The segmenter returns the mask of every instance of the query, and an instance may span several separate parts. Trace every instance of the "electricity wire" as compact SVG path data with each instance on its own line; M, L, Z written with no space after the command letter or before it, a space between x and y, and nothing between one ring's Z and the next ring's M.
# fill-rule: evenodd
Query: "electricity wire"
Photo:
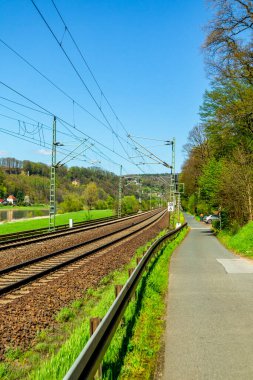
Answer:
M101 113L108 126L111 130L112 133L116 135L116 139L117 138L119 143L127 156L129 156L127 151L126 150L119 137L115 132L112 126L104 112L100 107L97 101L87 85L76 67L66 51L60 42L52 29L40 10L34 1L35 0L30 0L34 6L37 11L49 30L56 41L57 43L60 47L68 61L85 88L97 107Z

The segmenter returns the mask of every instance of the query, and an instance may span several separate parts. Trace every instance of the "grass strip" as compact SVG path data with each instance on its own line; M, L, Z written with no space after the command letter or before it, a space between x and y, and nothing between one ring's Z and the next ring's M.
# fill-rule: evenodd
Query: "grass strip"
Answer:
M219 232L218 232L217 236L226 247L236 253L249 258L253 259L253 236L252 232L253 228L253 222L249 222L244 226L234 233L232 233L232 231L227 230L223 230Z
M89 339L89 318L94 317L104 317L115 298L114 291L114 284L124 284L128 278L128 269L136 265L136 257L140 257L152 243L154 239L144 246L139 248L131 262L120 271L115 271L103 278L98 287L87 291L82 299L76 300L56 314L55 319L58 323L57 327L39 332L33 347L29 351L23 352L18 348L10 349L7 353L5 362L0 365L0 378L6 380L28 379L33 380L57 380L62 379ZM159 340L163 327L162 318L165 308L163 300L167 288L168 274L168 260L170 255L183 238L185 232L181 232L175 241L166 245L156 257L151 262L147 271L137 289L137 298L130 302L122 322L115 335L104 359L103 374L103 379L115 379L121 376L128 376L123 378L133 378L126 375L137 368L135 364L131 366L128 362L131 358L126 361L123 368L124 357L129 358L132 352L139 351L135 360L139 361L152 372L160 345ZM148 317L152 308L157 309L154 315L148 323ZM140 334L139 329L145 322L145 327ZM153 300L155 304L149 303L148 299ZM159 281L163 278L162 287ZM142 343L139 348L139 338ZM137 359L140 354L143 359ZM152 366L148 358L152 359ZM163 236L165 231L158 235ZM159 301L156 295L160 295ZM153 329L155 323L155 332Z
M114 215L114 210L92 210L89 212L86 210L81 210L81 211L62 214L56 214L56 225L63 225L69 223L69 219L73 219L73 223L89 220L107 217ZM19 221L0 224L0 235L3 234L12 233L30 230L35 229L48 227L49 223L49 219L47 216L46 218L42 218L26 220Z
M176 239L169 243L165 244L150 264L149 269L143 277L137 289L137 301L130 306L125 316L126 331L124 334L124 326L120 328L110 346L105 357L103 367L104 371L103 375L103 379L114 379L118 378L122 380L135 379L139 379L143 380L152 378L155 370L159 352L161 348L161 335L163 334L165 326L164 317L166 305L165 302L165 297L168 287L168 281L169 261L172 254L175 249L186 236L187 228L179 233ZM120 340L120 349L117 348Z

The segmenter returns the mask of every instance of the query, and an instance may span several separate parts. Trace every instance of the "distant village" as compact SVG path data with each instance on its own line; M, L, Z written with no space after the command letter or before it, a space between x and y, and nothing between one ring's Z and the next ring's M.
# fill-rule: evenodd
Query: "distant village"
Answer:
M17 198L15 196L11 195L10 195L6 198L0 198L0 204L5 206L6 205L16 205L17 203Z

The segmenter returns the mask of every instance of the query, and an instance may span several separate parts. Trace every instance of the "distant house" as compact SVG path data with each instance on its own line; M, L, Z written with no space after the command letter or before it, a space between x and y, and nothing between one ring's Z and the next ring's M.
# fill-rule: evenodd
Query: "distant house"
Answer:
M80 186L80 181L76 179L75 178L72 182L72 185L77 187Z
M5 199L0 198L0 202L1 204L4 200Z
M14 204L18 201L17 200L15 196L11 195L9 195L7 199L7 201L8 203L13 205Z

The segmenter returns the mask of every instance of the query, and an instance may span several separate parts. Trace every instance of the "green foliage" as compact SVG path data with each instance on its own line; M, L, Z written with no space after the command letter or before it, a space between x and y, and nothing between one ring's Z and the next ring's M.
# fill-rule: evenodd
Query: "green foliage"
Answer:
M60 203L59 208L62 213L73 212L82 210L84 205L83 204L82 200L78 197L74 195L70 195L70 194L65 197L64 202Z
M253 258L253 236L252 232L253 228L253 222L250 222L241 228L238 228L238 225L234 225L234 226L231 230L227 230L221 231L218 235L218 236L225 245L230 249L247 257Z
M9 347L5 354L5 357L10 361L12 361L19 358L21 356L22 352L20 347L14 347L16 348L10 347Z
M80 309L83 305L83 301L81 300L76 300L72 302L71 307L76 310Z
M128 214L136 212L139 210L139 203L134 195L130 196L124 196L122 200L122 212L126 214Z
M41 352L45 352L49 351L49 345L47 343L43 342L40 342L36 344L35 349L37 351Z
M108 208L108 205L106 201L102 200L98 200L95 205L95 209L100 210L104 210Z
M221 175L222 171L222 160L217 161L215 158L211 158L204 167L202 174L199 179L199 183L201 191L201 197L207 201L211 207L217 208L219 205L219 201L218 196L222 179Z
M89 211L90 210L95 206L95 205L98 199L98 188L96 184L97 183L91 182L85 188L83 196L84 197L84 201Z
M196 125L189 134L187 148L188 158L183 168L182 178L186 186L184 206L192 194L199 193L197 209L201 209L200 203L206 202L209 210L220 209L227 214L224 226L232 226L236 223L242 225L253 219L253 101L253 90L252 47L253 37L252 33L253 27L251 22L245 24L245 20L253 19L253 8L251 2L228 0L214 1L215 5L213 16L209 23L204 47L212 81L210 90L205 93L204 101L200 109L201 127L196 135Z
M193 214L194 214L196 209L197 203L197 198L195 194L193 194L189 197L188 204L188 210Z
M75 313L70 309L66 307L59 311L55 317L55 320L59 322L66 322L74 318L75 317Z
M8 370L8 368L7 364L3 363L0 363L0 379L4 378L7 374Z

